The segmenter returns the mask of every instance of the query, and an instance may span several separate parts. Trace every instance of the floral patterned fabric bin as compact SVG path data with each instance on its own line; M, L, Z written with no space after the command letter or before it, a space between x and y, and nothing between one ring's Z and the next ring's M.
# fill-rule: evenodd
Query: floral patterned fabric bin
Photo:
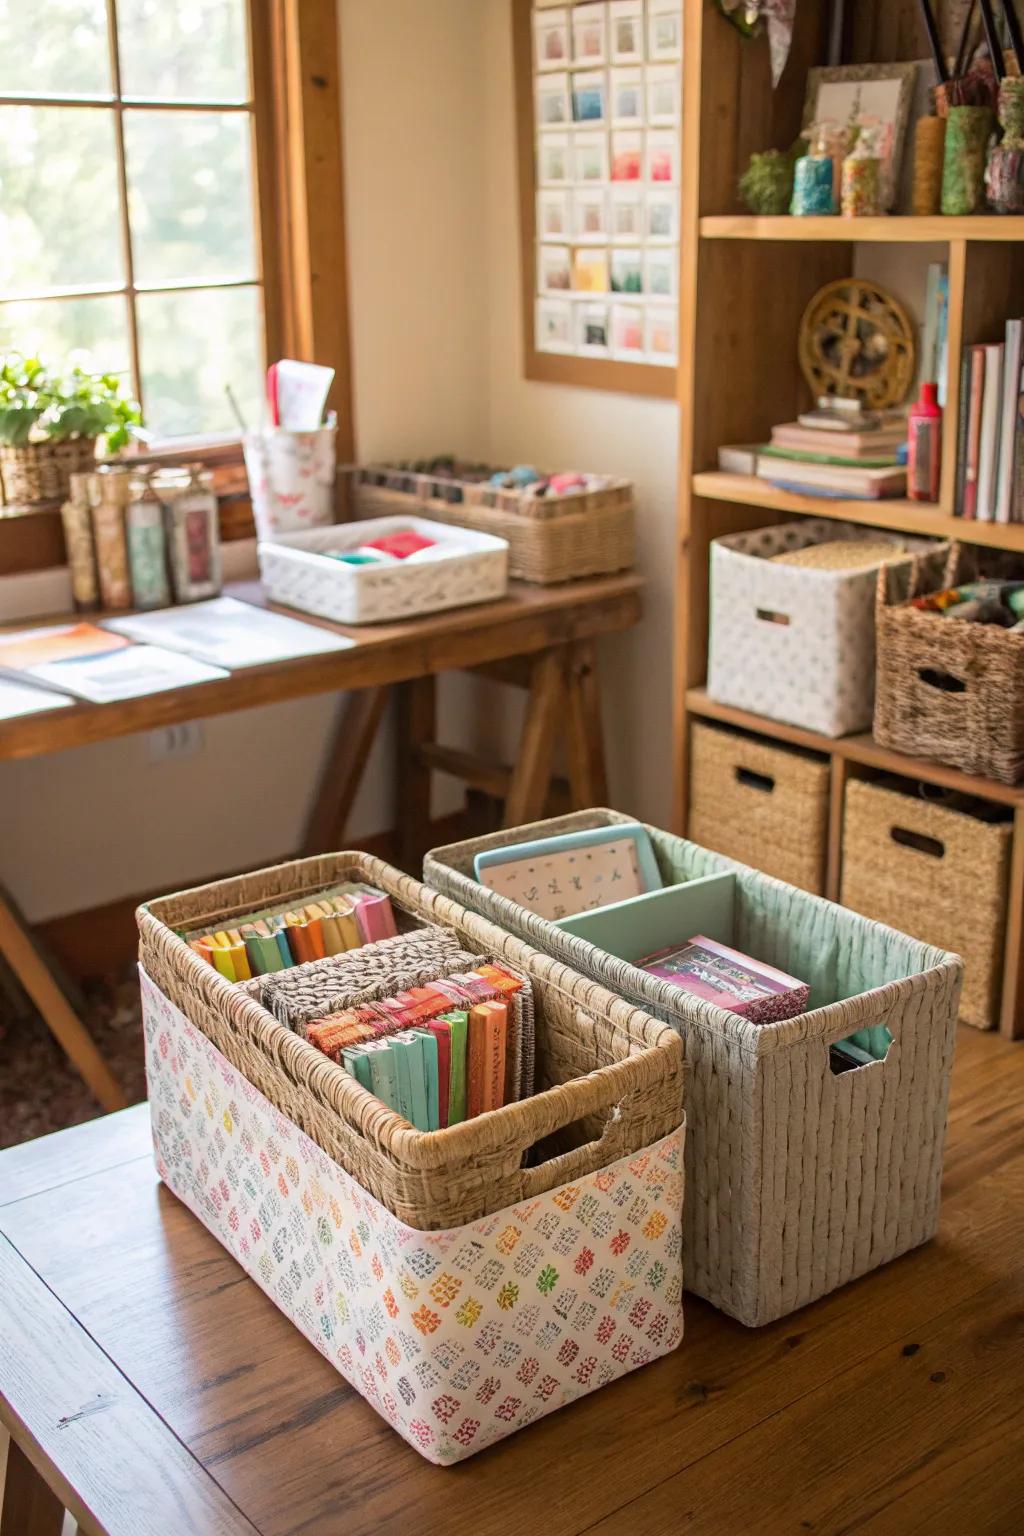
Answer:
M683 1126L650 1146L577 1181L454 1230L421 1232L408 1227L381 1206L243 1077L140 968L148 1081L158 1170L167 1187L203 1222L261 1288L382 1417L425 1458L440 1465L457 1462L553 1411L676 1348L682 1337Z

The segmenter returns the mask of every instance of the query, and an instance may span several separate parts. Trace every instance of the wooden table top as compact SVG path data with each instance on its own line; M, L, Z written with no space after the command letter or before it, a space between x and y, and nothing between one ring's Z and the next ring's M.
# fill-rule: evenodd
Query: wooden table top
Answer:
M1024 1116L1024 1048L961 1029L954 1078L941 1231L936 1241L776 1325L750 1332L688 1296L681 1349L454 1468L433 1468L402 1442L292 1326L199 1223L156 1180L144 1105L0 1154L0 1417L87 1530L109 1536L410 1536L505 1536L696 1532L698 1536L800 1536L801 1532L1007 1536L1024 1522Z
M640 619L642 579L634 572L543 587L512 581L507 598L394 623L347 627L266 603L259 581L227 583L226 594L352 638L356 644L342 651L240 669L226 678L111 704L80 703L54 712L0 721L0 760L35 756L116 737L305 696L385 684L538 652L551 646L624 630ZM61 615L32 621L32 627L94 617Z

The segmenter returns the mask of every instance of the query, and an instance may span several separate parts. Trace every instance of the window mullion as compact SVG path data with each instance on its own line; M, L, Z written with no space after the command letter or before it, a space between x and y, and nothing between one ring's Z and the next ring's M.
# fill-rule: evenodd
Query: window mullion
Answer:
M117 17L117 0L106 0L108 45L112 87L114 92L115 146L119 192L120 226L125 278L125 292L127 307L127 324L132 392L144 409L142 386L132 240L129 213L124 123Z

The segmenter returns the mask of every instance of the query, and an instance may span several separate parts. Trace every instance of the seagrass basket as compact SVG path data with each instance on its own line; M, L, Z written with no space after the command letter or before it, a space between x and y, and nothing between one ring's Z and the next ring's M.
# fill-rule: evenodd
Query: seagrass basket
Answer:
M386 466L367 466L357 473L353 496L356 514L360 518L415 515L496 536L509 543L509 576L535 584L551 584L629 569L635 564L635 517L631 484L618 480L603 488L551 498L537 498L483 484L442 480L426 475L392 471Z
M896 924L920 940L956 950L964 959L964 981L960 1010L961 1021L981 1029L995 1028L999 1019L1012 826L1009 820L984 820L954 805L928 801L884 784L853 780L847 785L844 805L842 895L843 904L881 922Z
M71 438L60 442L47 439L16 445L0 442L0 484L3 502L8 505L27 505L64 501L70 495L70 474L85 472L95 468L96 438Z
M632 820L611 810L592 809L432 850L424 862L428 883L681 1031L688 1068L686 1161L687 1197L684 1219L687 1287L749 1326L761 1326L806 1304L931 1238L937 1227L947 1102L962 972L959 956L926 944L654 827L647 827L665 887L731 871L734 876L732 933L725 941L810 983L810 1010L784 1022L760 1026L676 988L478 883L473 864L478 851ZM892 1036L885 1058L837 1075L831 1069L830 1045L880 1025Z
M717 726L696 722L691 725L689 837L692 841L818 895L824 891L830 772L827 760L796 749L775 745Z
M538 1195L655 1143L682 1123L683 1054L675 1033L624 1001L375 858L356 851L296 861L149 902L138 909L141 967L158 988L257 1090L395 1216L420 1232L454 1228ZM362 881L388 893L401 927L435 924L452 930L471 953L502 956L531 979L536 1007L536 1094L440 1132L424 1133L413 1129L344 1070L282 1024L241 987L229 983L195 954L175 930L233 917L286 899L306 897L344 880Z
M876 617L877 652L874 736L881 745L913 756L929 758L1012 785L1024 779L1024 634L912 608L907 599L977 579L1024 580L1024 558L955 543L944 565L926 558L914 560L906 583L899 572L881 569L878 579Z

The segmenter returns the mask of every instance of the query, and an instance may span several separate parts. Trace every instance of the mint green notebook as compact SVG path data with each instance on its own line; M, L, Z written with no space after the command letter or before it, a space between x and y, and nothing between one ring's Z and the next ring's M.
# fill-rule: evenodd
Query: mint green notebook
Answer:
M344 1066L367 1091L373 1092L369 1054L364 1046L355 1046L343 1048L342 1057Z
M408 1111L401 1111L415 1128L422 1131L430 1129L429 1122L425 1068L422 1039L418 1031L408 1030L392 1036L390 1042L396 1059L400 1093L408 1092Z
M454 1010L440 1016L451 1025L450 1044L449 1114L448 1121L449 1127L466 1119L466 1053L469 1015L468 1011Z
M439 1129L439 1089L438 1066L438 1043L436 1038L430 1031L418 1028L413 1031L420 1039L425 1073L428 1129L433 1131Z
M397 1102L394 1106L399 1114L411 1124L415 1125L413 1082L414 1072L420 1072L419 1050L416 1050L416 1061L410 1061L411 1052L408 1039L399 1033L389 1037L388 1047L395 1066Z
M394 1055L386 1045L376 1045L369 1050L370 1061L371 1091L389 1107L400 1113L399 1107Z

